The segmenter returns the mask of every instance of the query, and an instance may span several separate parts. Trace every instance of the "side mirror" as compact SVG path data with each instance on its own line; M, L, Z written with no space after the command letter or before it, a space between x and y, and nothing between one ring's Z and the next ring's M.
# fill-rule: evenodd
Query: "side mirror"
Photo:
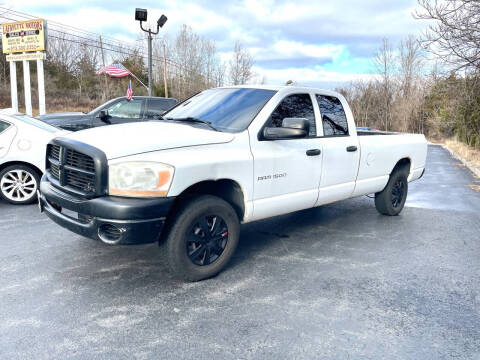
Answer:
M263 135L264 139L269 140L298 139L308 137L310 127L310 123L307 119L301 118L285 118L282 122L282 127L270 127L264 128Z
M112 123L108 120L109 117L108 110L105 109L101 109L97 117L104 122L108 124Z

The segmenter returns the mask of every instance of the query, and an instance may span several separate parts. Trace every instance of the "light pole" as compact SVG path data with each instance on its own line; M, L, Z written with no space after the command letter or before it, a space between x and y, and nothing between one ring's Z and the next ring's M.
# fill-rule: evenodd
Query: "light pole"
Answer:
M157 28L156 32L152 31L150 28L147 30L143 28L142 23L147 20L147 9L136 8L135 13L135 20L140 21L140 27L143 31L148 33L148 90L149 96L152 96L152 35L155 35L159 33L159 29L165 24L167 20L167 16L163 15L158 19L157 24Z

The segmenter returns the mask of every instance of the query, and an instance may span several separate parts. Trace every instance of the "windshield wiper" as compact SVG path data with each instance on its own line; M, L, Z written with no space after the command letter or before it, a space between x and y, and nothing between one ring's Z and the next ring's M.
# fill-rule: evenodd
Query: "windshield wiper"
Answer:
M183 122L200 123L204 124L211 128L212 130L216 131L220 131L212 125L212 123L208 121L199 119L194 117L187 117L183 118L166 118L166 120L177 121Z

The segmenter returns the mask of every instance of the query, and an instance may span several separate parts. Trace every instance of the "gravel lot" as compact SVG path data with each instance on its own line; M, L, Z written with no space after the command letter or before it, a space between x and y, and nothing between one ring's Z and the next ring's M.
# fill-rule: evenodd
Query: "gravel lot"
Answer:
M480 183L441 147L430 146L428 166L424 179L411 184L407 206L400 217L383 217L376 212L372 199L363 197L243 226L239 248L231 265L216 278L198 283L182 283L172 278L157 257L157 246L113 247L77 236L59 227L38 212L36 206L15 207L0 202L0 358L5 359L170 359L294 359L480 359L480 194L468 186Z

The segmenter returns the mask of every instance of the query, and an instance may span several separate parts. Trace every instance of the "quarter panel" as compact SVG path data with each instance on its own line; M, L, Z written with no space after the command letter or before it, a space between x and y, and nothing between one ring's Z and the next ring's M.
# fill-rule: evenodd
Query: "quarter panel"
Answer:
M416 134L400 134L396 135L358 136L361 148L361 155L360 164L356 187L353 196L382 191L391 172L399 160L406 158L410 159L411 163L410 174L417 174L417 169L421 169L420 174L425 166L427 151L427 144L424 136ZM409 181L415 180L413 176L409 176Z

